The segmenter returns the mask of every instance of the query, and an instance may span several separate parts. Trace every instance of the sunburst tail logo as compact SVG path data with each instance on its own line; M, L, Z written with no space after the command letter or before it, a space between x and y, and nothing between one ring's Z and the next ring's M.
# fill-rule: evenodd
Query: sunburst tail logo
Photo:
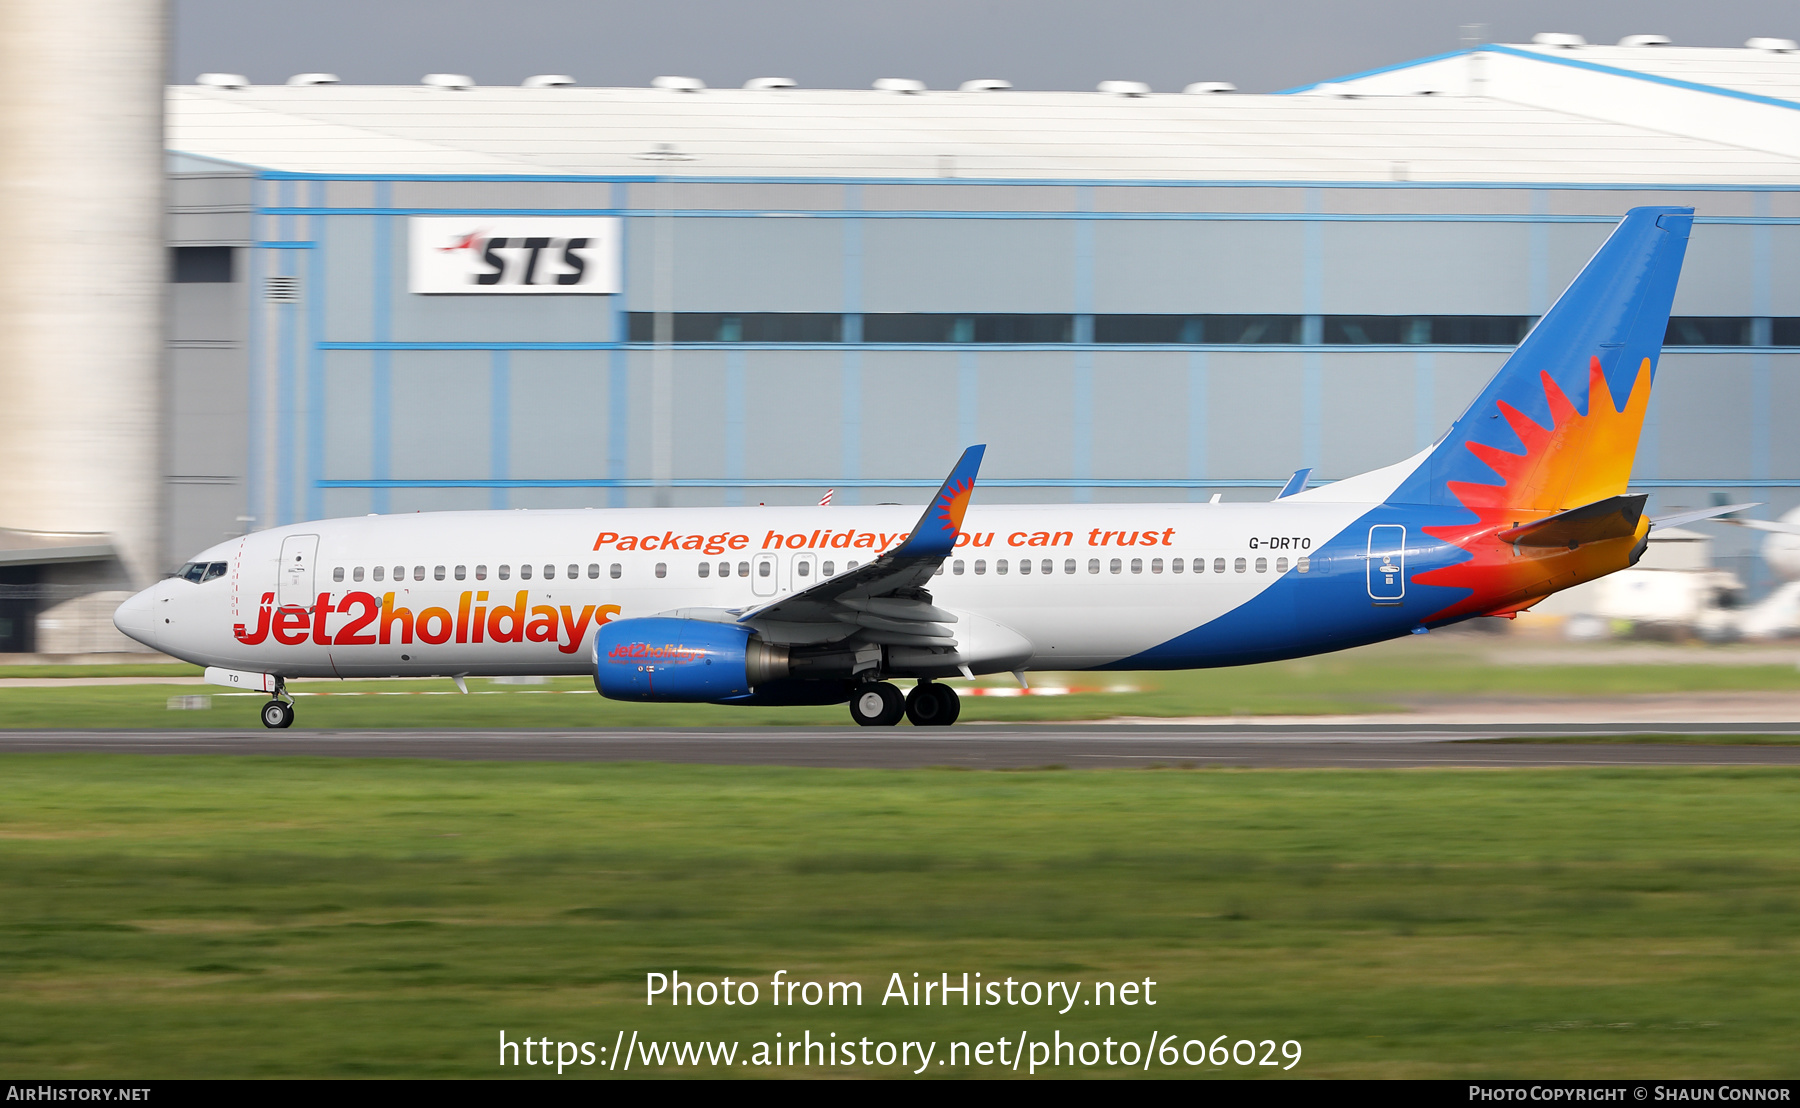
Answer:
M1438 623L1475 614L1514 611L1550 593L1628 565L1634 539L1622 537L1573 549L1515 544L1498 538L1509 529L1626 494L1693 217L1690 208L1644 207L1632 209L1558 300L1525 337L1479 396L1390 497L1389 503L1443 510L1419 531L1464 553L1410 577L1417 584L1455 589L1425 622ZM1633 518L1638 538L1649 526Z
M907 539L893 554L897 557L942 557L954 548L956 537L961 530L972 495L985 447L977 444L966 450L927 507Z

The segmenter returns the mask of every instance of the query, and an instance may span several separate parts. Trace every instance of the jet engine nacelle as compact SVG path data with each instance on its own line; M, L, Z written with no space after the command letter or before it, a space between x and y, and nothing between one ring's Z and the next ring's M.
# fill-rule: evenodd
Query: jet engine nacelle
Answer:
M766 643L747 627L685 618L649 617L613 621L602 626L596 634L594 652L596 688L602 696L618 700L680 702L713 702L748 696L758 686L788 676L787 648Z

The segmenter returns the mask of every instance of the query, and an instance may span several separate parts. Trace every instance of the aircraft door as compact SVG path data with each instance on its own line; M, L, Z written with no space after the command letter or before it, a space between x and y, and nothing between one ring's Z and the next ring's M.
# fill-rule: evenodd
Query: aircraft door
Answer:
M790 587L796 591L804 590L816 582L818 569L816 555L810 551L793 555L790 565Z
M1405 594L1405 527L1400 525L1376 525L1371 527L1368 542L1367 565L1367 590L1373 602L1382 605L1400 604Z
M314 601L314 574L319 537L315 535L291 535L284 539L281 549L278 573L278 605L310 608Z
M766 553L755 556L752 565L752 589L755 596L773 596L777 590L778 581L777 568L777 559L775 555Z

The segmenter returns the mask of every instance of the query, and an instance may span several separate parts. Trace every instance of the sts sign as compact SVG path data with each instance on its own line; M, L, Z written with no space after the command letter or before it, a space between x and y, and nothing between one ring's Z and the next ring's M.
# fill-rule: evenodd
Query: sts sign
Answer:
M410 219L410 291L427 294L617 294L620 290L619 219L611 217L414 217Z

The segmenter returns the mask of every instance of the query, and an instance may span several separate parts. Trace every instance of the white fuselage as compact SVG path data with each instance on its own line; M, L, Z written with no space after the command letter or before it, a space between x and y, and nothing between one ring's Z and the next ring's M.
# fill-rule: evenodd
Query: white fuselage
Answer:
M226 567L211 581L166 580L120 608L119 626L148 645L197 664L291 676L503 675L592 673L591 637L602 622L689 609L752 608L870 560L899 544L919 516L915 506L791 508L606 509L438 513L325 520L255 533L212 547L194 561ZM973 507L967 515L957 549L928 587L938 606L960 614L956 630L965 658L995 658L994 668L1083 668L1113 663L1181 635L1243 605L1282 579L1313 571L1307 560L1372 505L1295 498L1273 503Z

